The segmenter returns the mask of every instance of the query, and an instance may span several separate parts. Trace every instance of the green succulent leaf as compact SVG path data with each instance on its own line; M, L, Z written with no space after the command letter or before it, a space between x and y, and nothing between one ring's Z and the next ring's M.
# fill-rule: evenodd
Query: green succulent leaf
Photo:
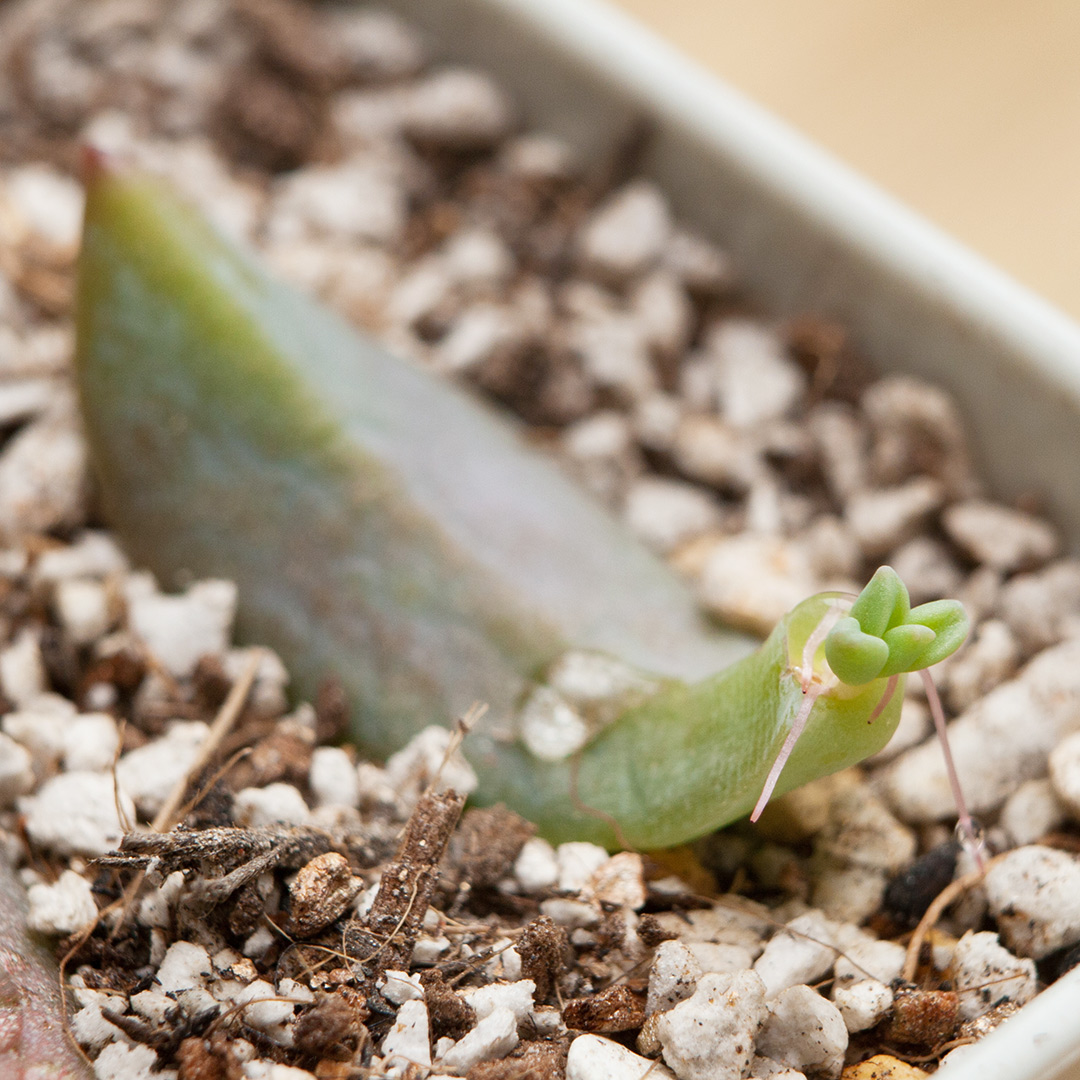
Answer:
M936 637L935 631L925 625L908 623L886 631L884 641L888 648L888 660L880 672L881 676L890 676L900 672L916 670L925 666L921 661L923 656Z
M910 601L906 587L895 570L888 566L882 566L875 573L853 604L850 613L865 633L874 637L882 637L887 629L906 623L910 608Z
M963 606L959 601L944 599L920 605L912 610L910 614L911 620L932 629L936 636L921 660L920 667L928 667L941 661L956 651L966 638L969 631L969 621Z
M831 668L838 678L849 685L862 685L878 677L889 658L889 646L882 638L865 633L856 618L848 616L839 620L827 636L825 645L826 657Z
M953 600L932 601L912 609L906 587L891 566L879 568L853 603L848 616L840 619L827 636L825 644L826 657L835 675L847 685L859 686L873 679L920 670L937 663L953 653L965 639L968 631L968 620L961 604Z

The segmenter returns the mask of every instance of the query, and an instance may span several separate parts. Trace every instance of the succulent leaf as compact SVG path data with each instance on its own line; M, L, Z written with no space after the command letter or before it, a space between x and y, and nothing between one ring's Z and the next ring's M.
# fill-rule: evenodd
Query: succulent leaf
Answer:
M912 609L906 587L891 566L881 566L853 603L848 616L840 620L826 638L826 657L835 675L847 685L858 686L873 679L926 668L951 655L965 639L968 631L968 619L961 604L953 600L932 601ZM874 641L880 642L880 647L870 645ZM875 668L878 656L883 659Z
M895 570L888 566L881 566L861 592L851 608L850 615L856 619L864 632L875 637L881 637L886 630L906 622L910 604L906 587Z
M892 628L885 633L884 640L888 648L888 660L880 672L881 676L888 676L902 672L911 671L923 667L922 658L936 637L935 632L927 626L911 623Z
M912 620L933 630L936 636L924 655L919 667L928 667L941 661L956 651L966 638L969 631L969 621L963 606L959 601L944 599L923 604L913 609L910 616Z
M839 620L826 638L826 657L833 672L847 685L862 685L878 677L889 658L889 647L882 638L865 633L856 618L848 616Z

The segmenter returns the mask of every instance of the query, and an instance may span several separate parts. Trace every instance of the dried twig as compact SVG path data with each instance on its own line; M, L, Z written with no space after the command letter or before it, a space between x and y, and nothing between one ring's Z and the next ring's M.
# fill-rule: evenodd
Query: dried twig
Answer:
M189 784L198 776L211 760L221 742L238 718L250 692L262 659L262 651L254 649L248 663L230 690L188 770L176 783L152 822L151 828L158 833L170 831L177 823ZM115 937L124 923L145 878L145 870L141 870L125 888L122 900L122 913L110 935Z
M927 909L912 935L908 945L901 977L905 982L912 982L916 973L922 946L926 936L946 909L965 892L979 885L985 879L985 869L980 869L953 881L937 896Z
M345 948L354 961L364 962L367 975L375 981L388 969L407 968L416 939L438 878L438 867L464 806L465 797L454 792L439 793L428 791L422 795L410 818L396 857L386 868L382 876L380 886L366 919L349 927L345 936Z
M158 832L167 831L177 824L178 812L183 805L188 786L203 770L209 763L220 744L238 718L250 692L262 660L262 652L255 649L240 676L230 690L204 740L195 759L185 775L176 783L152 822L152 828Z

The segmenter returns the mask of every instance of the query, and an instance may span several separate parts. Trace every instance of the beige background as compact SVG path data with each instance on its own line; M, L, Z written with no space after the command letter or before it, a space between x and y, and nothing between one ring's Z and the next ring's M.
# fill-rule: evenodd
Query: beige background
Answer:
M614 0L685 51L1074 316L1080 318L1080 0Z

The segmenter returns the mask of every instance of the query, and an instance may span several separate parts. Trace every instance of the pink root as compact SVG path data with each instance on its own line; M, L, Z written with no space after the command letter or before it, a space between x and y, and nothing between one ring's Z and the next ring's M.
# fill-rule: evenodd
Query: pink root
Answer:
M814 684L804 692L805 696L788 734L771 768L758 801L749 819L755 823L769 801L779 779L783 769L807 723L816 700L827 688L820 684Z
M943 708L933 680L928 670L924 669L920 671L934 723L941 745L949 781L958 813L957 832L963 846L972 856L979 870L985 872L986 866L983 851L983 841L979 830L968 811L949 745Z
M808 637L803 647L800 673L801 689L804 694L808 692L813 679L814 663L814 658L818 649L827 637L829 632L842 615L841 607L834 603L825 613L815 628Z
M894 694L898 684L899 678L898 674L890 677L881 698L868 719L868 724L871 723L879 717L888 705Z

